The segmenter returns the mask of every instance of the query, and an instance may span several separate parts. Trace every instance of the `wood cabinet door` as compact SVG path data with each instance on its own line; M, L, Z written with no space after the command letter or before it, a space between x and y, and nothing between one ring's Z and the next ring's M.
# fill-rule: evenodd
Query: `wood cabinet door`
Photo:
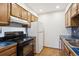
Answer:
M35 16L35 21L38 21L38 17Z
M64 50L65 54L69 56L69 52L70 52L66 45L64 45Z
M77 10L79 15L79 3L77 3L77 5L78 9Z
M10 20L10 4L8 3L0 3L0 9L1 7L0 12L0 25L8 25Z
M28 13L28 21L31 22L32 16L32 15L29 11Z
M68 25L68 12L66 12L65 15L65 27L69 26Z
M22 8L22 19L25 19L27 22L28 16L28 11L26 11L26 10Z
M75 56L75 55L71 50L69 55L71 56Z
M71 25L71 8L69 8L67 15L67 27L70 27Z
M34 22L35 20L35 16L33 14L32 17L31 22Z
M28 27L30 28L31 27L31 23L32 15L29 11L28 14L28 20L29 24Z
M77 5L76 3L73 3L71 7L71 17L73 17L77 15L77 8L78 10Z
M5 48L0 49L0 56L9 56L15 53L16 55L16 45L12 45L14 46L3 47Z
M12 4L11 5L11 15L17 17L21 18L22 14L21 16L22 12L21 8L18 4L14 3Z

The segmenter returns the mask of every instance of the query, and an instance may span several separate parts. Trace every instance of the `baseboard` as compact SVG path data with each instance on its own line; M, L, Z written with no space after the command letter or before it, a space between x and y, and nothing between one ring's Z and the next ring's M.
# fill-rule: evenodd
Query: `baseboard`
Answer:
M35 52L33 53L38 54L42 52L43 50L42 48L40 52ZM43 47L44 49L44 46Z
M62 49L50 47L44 46L45 48L49 48L59 50L60 50Z

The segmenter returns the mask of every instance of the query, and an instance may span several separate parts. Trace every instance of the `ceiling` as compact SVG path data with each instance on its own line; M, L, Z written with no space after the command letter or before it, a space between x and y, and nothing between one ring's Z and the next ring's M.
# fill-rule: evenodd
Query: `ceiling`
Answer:
M60 11L64 10L64 12L66 8L68 4L69 3L25 3L25 5L26 5L32 10L38 14L42 14L49 13L56 11Z

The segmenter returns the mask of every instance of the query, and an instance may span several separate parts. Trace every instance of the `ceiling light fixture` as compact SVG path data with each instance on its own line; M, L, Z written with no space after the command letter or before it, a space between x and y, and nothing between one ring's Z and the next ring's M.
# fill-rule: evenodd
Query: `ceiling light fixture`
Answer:
M57 5L56 7L57 9L61 7Z
M40 9L39 11L42 12L44 10Z

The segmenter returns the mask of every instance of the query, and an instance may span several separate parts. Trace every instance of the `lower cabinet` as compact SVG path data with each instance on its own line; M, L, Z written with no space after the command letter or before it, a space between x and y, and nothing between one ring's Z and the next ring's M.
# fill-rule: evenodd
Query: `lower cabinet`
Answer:
M70 48L65 44L63 40L61 40L61 51L62 51L64 56L77 56L70 50L72 49L68 49Z
M65 55L68 55L69 57L69 50L66 46L65 44L64 46L64 51Z
M16 56L16 45L11 46L2 48L0 48L0 56Z
M69 56L75 56L75 54L71 51L70 50Z

